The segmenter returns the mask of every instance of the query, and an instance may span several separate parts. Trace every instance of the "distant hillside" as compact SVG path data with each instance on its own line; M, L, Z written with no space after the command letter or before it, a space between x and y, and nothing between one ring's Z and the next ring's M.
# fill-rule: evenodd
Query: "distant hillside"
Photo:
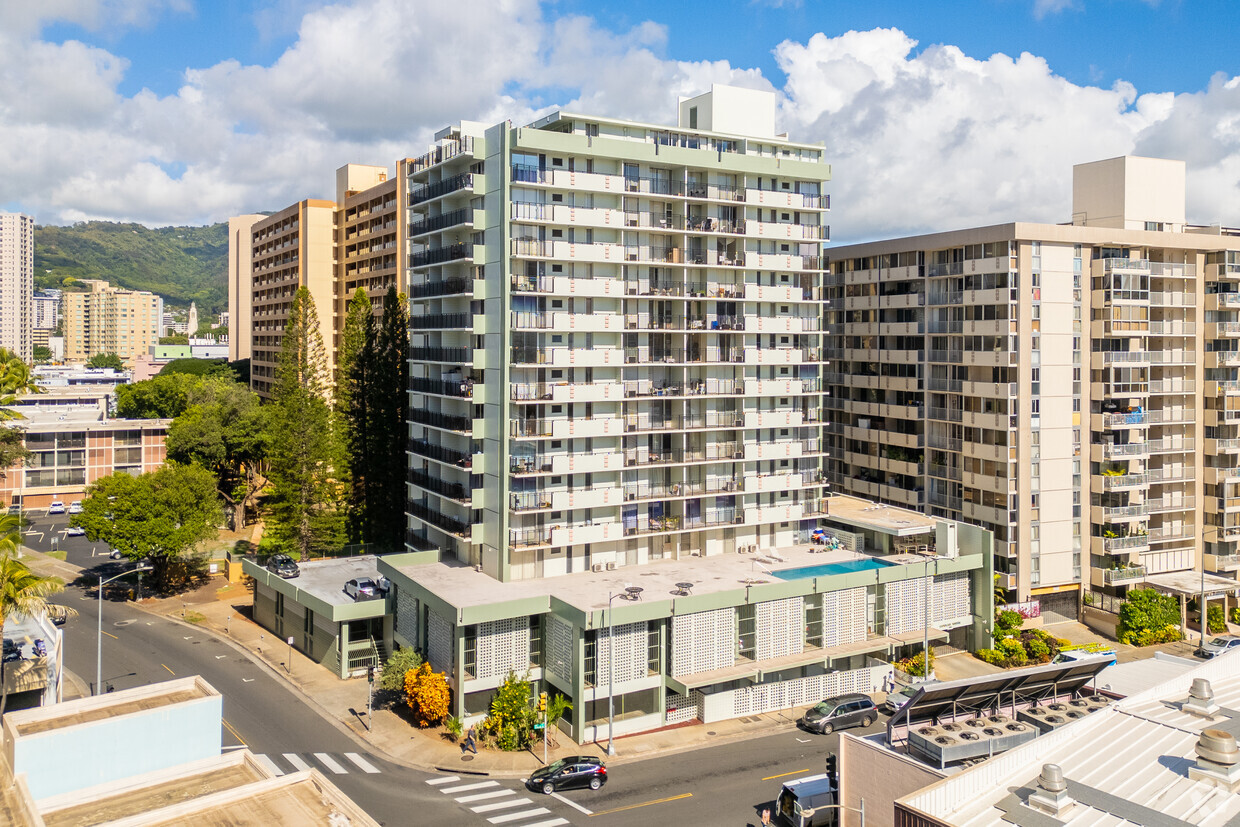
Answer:
M154 292L177 305L196 301L203 317L224 310L227 303L227 224L223 223L199 227L170 227L153 229L137 224L92 221L66 226L37 226L35 233L35 283L38 288L62 287L67 277L102 279L124 288Z

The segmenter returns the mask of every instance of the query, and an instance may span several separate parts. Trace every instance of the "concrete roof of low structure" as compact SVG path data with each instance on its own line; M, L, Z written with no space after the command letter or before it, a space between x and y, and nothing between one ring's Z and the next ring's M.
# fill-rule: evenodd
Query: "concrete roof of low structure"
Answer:
M1172 595L1190 597L1199 596L1204 589L1208 597L1233 593L1240 589L1240 582L1233 579L1207 574L1203 576L1201 572L1184 571L1145 576L1144 585Z
M87 697L43 707L8 712L1 721L8 736L17 738L58 729L67 729L150 709L175 705L199 700L220 694L208 683L196 675L155 684L142 686L107 694Z
M248 559L243 560L243 570L257 581L267 585L299 603L313 608L316 612L337 621L383 616L386 611L386 600L356 601L344 592L345 583L351 579L366 578L377 580L381 575L374 555L357 556L298 562L299 576L292 579L281 578L256 562Z
M829 499L827 519L834 518L853 525L882 533L900 536L933 532L940 521L935 518L911 510L844 495L832 495Z

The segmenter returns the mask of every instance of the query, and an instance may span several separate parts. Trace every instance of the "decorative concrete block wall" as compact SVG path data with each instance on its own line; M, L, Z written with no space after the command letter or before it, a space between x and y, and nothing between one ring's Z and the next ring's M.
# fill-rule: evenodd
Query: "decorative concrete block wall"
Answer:
M618 684L645 678L648 671L647 624L645 621L614 626L614 651L615 667L614 682ZM611 677L609 672L612 655L612 644L608 636L608 629L604 627L598 631L596 655L597 671L597 686L607 686Z
M530 667L529 650L529 621L526 615L479 624L477 635L476 679L484 679L507 676L510 671L522 676Z
M453 625L434 612L429 612L427 626L427 658L433 670L453 674L454 651L453 630Z
M762 602L755 607L755 614L757 638L756 645L756 656L758 660L764 660L798 654L804 650L804 608L802 596Z
M863 641L867 638L867 626L866 611L867 587L859 587L824 593L821 597L823 604L823 645L828 648Z
M673 678L732 666L735 661L736 643L735 610L729 607L716 610L673 616L672 621L671 662Z

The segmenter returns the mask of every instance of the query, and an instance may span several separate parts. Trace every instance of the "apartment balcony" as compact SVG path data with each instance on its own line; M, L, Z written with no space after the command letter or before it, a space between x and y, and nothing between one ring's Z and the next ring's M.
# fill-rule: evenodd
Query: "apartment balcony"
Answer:
M1134 367L1149 367L1151 362L1151 354L1143 351L1110 351L1108 352L1094 352L1090 354L1091 367L1095 370L1113 366Z
M1225 338L1240 336L1240 321L1224 321L1226 322L1207 323L1205 333L1206 339Z
M614 347L596 347L592 348L574 347L548 347L550 348L524 349L513 348L511 356L512 363L517 366L530 365L542 365L556 367L587 367L618 366L624 363L623 349Z
M748 411L744 413L745 428L783 428L798 427L804 424L804 418L801 410L779 410L777 411Z
M410 407L406 414L408 421L430 426L441 429L467 433L472 433L473 427L473 421L470 417L446 414L440 412L427 410L421 407Z
M765 333L785 333L820 332L823 328L821 319L817 317L765 316L745 315L742 328L748 332Z
M823 392L813 380L787 379L745 379L743 385L743 393L748 396L782 397L806 394L814 394Z
M1207 293L1205 297L1205 309L1209 311L1223 309L1240 309L1240 292L1227 292L1223 293Z
M472 190L474 186L474 177L472 173L461 173L438 182L414 188L409 194L409 206L416 206L441 197L463 190Z
M445 514L425 504L418 502L408 502L406 506L406 512L412 516L455 536L467 539L471 537L472 531L470 524Z
M830 209L830 195L809 195L780 190L769 190L745 189L742 200L751 205L777 208L782 207L800 210Z
M1096 554L1103 554L1128 556L1135 553L1147 552L1150 548L1150 538L1148 534L1135 534L1130 536L1110 537L1103 537L1095 536L1091 537L1091 551Z
M743 291L743 298L747 301L755 301L775 303L780 302L792 302L813 301L810 297L805 295L805 291L800 286L784 285L763 285L751 283L745 283Z
M473 154L473 138L469 136L458 136L450 139L445 139L442 143L423 155L411 161L406 169L411 176L452 159L460 156Z
M1151 307L1183 307L1192 308L1196 306L1196 293L1166 292L1150 292L1150 303Z
M408 227L408 233L411 238L464 225L473 225L475 221L474 210L470 209L459 209L426 218L420 221L411 222Z
M806 451L805 442L800 440L791 440L770 443L746 442L743 446L743 457L746 462L764 460L789 459L799 457L812 451Z
M469 313L433 313L429 314L411 316L408 323L411 330L437 330L460 329L472 329L473 323L473 316Z
M1227 453L1240 453L1240 439L1234 438L1228 438L1224 439L1205 439L1205 450L1207 454L1212 455Z
M552 330L556 332L618 332L623 329L622 316L614 313L595 313L591 314L559 312L540 313L520 312L510 312L511 325L514 329L525 330Z
M473 394L473 383L468 380L447 381L421 377L410 377L408 389L417 393L465 398L471 398Z
M1203 481L1207 484L1215 484L1240 482L1240 467L1211 467L1207 466L1203 471Z
M473 290L472 280L463 278L451 278L410 285L408 293L409 300L414 300L441 296L471 294Z
M473 245L465 242L459 242L444 246L412 253L409 257L409 267L416 269L459 260L472 259L474 254Z
M427 491L459 501L469 501L471 497L471 492L459 483L445 481L418 469L410 468L407 473L407 482Z
M747 252L743 255L746 268L786 272L815 271L822 269L823 261L819 256L807 255L773 254L766 254Z
M583 382L575 383L562 382L546 383L510 383L510 398L517 401L582 402L619 401L623 399L623 385L619 382L600 382L590 383Z
M1096 585L1116 586L1121 585L1130 585L1143 582L1147 574L1146 566L1128 566L1123 568L1107 569L1093 569L1091 575L1091 581Z
M759 348L746 346L743 350L745 365L792 365L816 361L807 349L787 347Z
M830 226L822 224L801 224L788 222L774 223L750 220L741 223L740 231L748 236L761 239L788 240L796 242L807 241L830 241Z
M1212 427L1240 424L1240 409L1230 407L1221 409L1210 408L1206 408L1204 414L1204 425Z
M1216 572L1227 572L1240 570L1240 554L1207 554L1204 555L1204 563L1207 571Z
M1150 474L1130 473L1121 475L1096 475L1092 478L1095 482L1094 489L1107 492L1148 488L1153 481Z
M744 512L744 521L746 525L759 525L777 522L785 522L803 519L805 512L804 503L793 504L755 507L745 507Z
M785 491L801 488L805 484L800 473L780 473L766 475L748 474L743 477L742 489L746 494Z

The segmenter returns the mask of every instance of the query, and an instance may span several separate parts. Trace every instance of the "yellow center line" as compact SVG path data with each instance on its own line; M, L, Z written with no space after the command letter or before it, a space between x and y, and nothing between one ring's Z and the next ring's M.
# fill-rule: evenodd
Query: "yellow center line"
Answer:
M161 664L161 666L167 670L170 674L175 675L175 672L169 668L166 664Z
M686 798L692 797L693 793L685 793L683 794L661 799L616 808L604 811L591 813L591 817L615 813L642 807L669 802Z
M231 724L225 719L221 719L223 726L244 746L248 746L248 745Z
M120 639L116 636L112 634L105 631L103 631L102 634L106 635L113 638L114 639L118 640Z
M803 769L777 775L769 776L761 779L762 781L766 781L810 771L807 769Z

